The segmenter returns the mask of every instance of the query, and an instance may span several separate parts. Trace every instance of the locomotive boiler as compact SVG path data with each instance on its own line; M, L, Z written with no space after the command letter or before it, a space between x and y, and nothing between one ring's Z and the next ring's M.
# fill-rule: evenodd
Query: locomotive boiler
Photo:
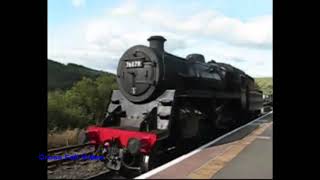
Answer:
M87 134L90 141L100 147L105 155L107 167L113 170L128 169L143 172L152 168L159 156L173 148L183 148L187 144L197 144L209 139L216 132L233 128L240 125L243 121L259 114L263 103L262 92L257 89L253 78L242 71L228 64L212 61L206 62L204 56L200 54L191 54L184 58L173 55L164 50L164 43L166 39L161 36L153 36L148 39L150 46L137 45L130 48L120 58L117 70L117 81L119 89L112 92L111 101L108 107L105 120L98 125L87 127Z

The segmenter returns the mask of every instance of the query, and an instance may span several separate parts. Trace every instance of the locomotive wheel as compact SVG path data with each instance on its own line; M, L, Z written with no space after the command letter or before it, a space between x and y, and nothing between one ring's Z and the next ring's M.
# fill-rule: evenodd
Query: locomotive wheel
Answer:
M143 173L151 170L155 168L157 164L156 163L155 159L153 155L143 155L142 158L140 166L141 168L141 172Z

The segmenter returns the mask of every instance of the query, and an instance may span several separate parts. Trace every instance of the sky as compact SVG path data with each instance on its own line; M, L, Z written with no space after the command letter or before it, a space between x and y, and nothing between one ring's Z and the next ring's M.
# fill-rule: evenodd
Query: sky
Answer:
M160 1L150 0L48 0L48 58L65 64L74 63L86 66L91 68L115 73L119 59L125 51L132 46L137 44L148 45L147 39L153 35L163 35L167 40L165 44L165 50L170 53L185 58L188 54L199 53L205 56L206 61L214 60L218 62L228 63L244 71L254 77L272 77L272 65L273 61L272 48L272 0L164 0Z

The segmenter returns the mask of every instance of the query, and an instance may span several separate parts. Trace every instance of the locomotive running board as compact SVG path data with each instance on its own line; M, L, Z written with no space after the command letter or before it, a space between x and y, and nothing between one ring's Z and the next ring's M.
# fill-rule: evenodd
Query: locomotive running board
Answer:
M176 98L177 97L190 97L207 98L220 98L235 99L239 99L241 96L241 94L237 92L232 93L220 92L209 91L195 90L185 90L187 91L177 92Z

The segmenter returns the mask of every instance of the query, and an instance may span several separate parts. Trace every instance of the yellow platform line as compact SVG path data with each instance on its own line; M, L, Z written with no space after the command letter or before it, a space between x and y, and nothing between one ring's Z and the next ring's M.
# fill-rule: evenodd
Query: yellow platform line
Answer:
M194 171L188 175L188 178L195 179L209 179L215 175L218 171L222 169L225 165L227 163L237 156L244 148L250 144L262 133L269 127L272 125L272 122L264 124L263 124L244 138L231 145L223 152L215 158L210 160L199 168Z

